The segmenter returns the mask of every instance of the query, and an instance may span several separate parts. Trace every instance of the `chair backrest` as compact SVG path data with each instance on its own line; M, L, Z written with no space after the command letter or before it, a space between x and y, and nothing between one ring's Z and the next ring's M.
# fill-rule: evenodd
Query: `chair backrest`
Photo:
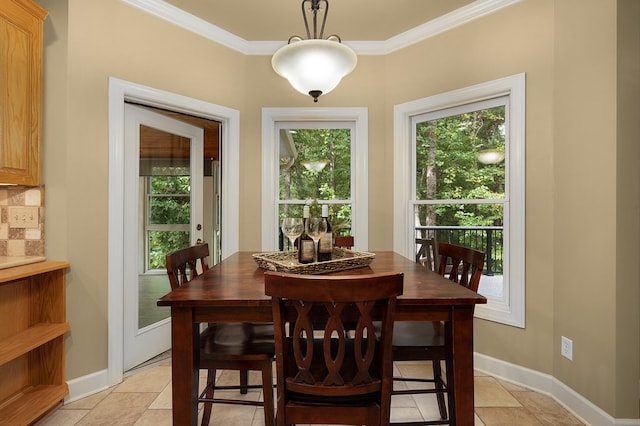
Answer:
M392 338L396 299L403 292L403 273L376 274L364 276L325 276L288 274L276 272L265 272L265 294L272 296L272 304L276 345L277 381L279 392L287 400L289 394L323 397L341 397L390 392L392 388ZM373 320L381 320L380 342L376 342ZM347 330L354 330L355 335L349 339ZM292 335L285 335L288 329Z
M438 247L435 238L416 238L416 244L418 247L416 254L416 263L420 263L421 265L426 267L430 270L435 272L437 270L438 262Z
M438 273L443 276L447 277L451 280L472 290L477 292L484 265L485 253L474 249L442 242L441 242L438 249L440 260L438 268Z
M348 236L336 236L334 240L334 246L337 247L346 248L350 249L354 247L354 237L350 235Z
M208 244L197 244L197 245L185 248L166 255L166 268L172 290L174 290L195 277L199 275L198 267L203 272L209 269L207 258L209 254Z

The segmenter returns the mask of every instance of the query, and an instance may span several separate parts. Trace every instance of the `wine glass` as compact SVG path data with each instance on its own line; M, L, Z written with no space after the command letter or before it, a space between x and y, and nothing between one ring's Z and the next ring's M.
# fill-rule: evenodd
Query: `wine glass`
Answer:
M318 262L318 243L321 236L323 234L327 231L327 224L326 219L322 218L309 218L306 223L306 230L307 234L311 237L314 242L314 262Z
M304 228L303 222L301 218L285 217L282 221L281 229L284 235L289 239L290 243L290 251L293 251L295 240L301 236L303 232Z

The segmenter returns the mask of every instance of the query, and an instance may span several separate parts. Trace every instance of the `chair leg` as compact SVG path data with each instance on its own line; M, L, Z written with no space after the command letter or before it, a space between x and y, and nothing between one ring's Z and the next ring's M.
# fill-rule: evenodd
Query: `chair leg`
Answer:
M456 424L455 409L454 387L453 372L453 367L451 362L447 361L445 365L446 369L447 387L447 396L449 412L449 420L452 424Z
M274 410L273 387L273 383L271 361L269 360L262 368L263 397L265 422L265 426L274 426Z
M239 371L240 377L240 388L241 386L240 393L243 394L247 394L248 390L247 385L248 387L248 370L244 369L246 370L241 370Z
M443 385L441 364L441 360L432 360L433 368L433 374L435 382L435 388L438 390L442 390L442 392L437 392L436 395L441 419L447 419L447 411L445 403L444 394L445 387Z
M208 399L213 399L214 395L216 369L208 369L207 376L205 397ZM202 421L201 426L208 426L209 424L213 404L210 402L205 402L204 405Z

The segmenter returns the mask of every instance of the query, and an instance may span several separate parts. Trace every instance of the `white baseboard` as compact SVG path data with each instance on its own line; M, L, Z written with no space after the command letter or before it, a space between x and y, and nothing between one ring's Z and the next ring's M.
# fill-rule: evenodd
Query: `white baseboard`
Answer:
M640 426L640 419L615 419L594 404L553 376L500 360L478 353L474 353L474 365L475 369L493 376L533 390L551 397L586 424L594 426Z
M70 380L67 383L69 387L69 394L65 399L65 404L70 403L89 396L107 389L109 387L108 382L108 370L105 369L94 373Z

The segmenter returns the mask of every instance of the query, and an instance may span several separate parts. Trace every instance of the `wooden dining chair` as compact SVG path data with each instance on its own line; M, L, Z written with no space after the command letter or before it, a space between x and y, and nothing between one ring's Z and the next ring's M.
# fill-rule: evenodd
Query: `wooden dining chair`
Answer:
M265 294L271 295L275 333L278 406L276 416L278 425L309 424L387 425L389 421L392 381L391 347L396 300L403 290L403 273L344 276L298 275L275 272L265 272ZM374 328L374 313L381 322L380 340L376 339ZM352 338L348 332L346 323L356 323ZM294 327L286 326L289 321Z
M274 422L274 414L272 364L275 353L272 324L234 323L210 324L199 336L200 358L199 368L207 371L206 387L198 398L198 403L204 403L202 426L209 424L213 403L262 406L264 409L265 425L272 426ZM166 268L173 291L209 269L208 263L209 249L207 244L198 244L166 255ZM239 390L241 394L246 394L249 389L262 389L264 395L263 402L242 399L214 398L215 390ZM216 386L216 370L240 370L240 385ZM248 385L248 371L259 370L262 374L262 385Z
M438 265L438 248L436 238L416 238L415 242L417 246L416 259L416 263L420 263L421 265L426 267L430 270L436 272Z
M431 361L433 368L433 378L394 377L395 382L430 383L434 384L434 388L405 389L394 389L392 395L426 394L435 392L442 421L438 423L428 422L393 423L399 425L456 424L448 415L444 395L447 394L449 413L454 411L455 402L453 396L453 368L451 355L446 349L443 323L438 322L416 321L395 322L393 342L393 361ZM438 266L438 273L456 283L477 292L484 265L485 254L478 250L442 242L438 246L439 261ZM444 359L446 368L446 382L443 378L441 363Z

